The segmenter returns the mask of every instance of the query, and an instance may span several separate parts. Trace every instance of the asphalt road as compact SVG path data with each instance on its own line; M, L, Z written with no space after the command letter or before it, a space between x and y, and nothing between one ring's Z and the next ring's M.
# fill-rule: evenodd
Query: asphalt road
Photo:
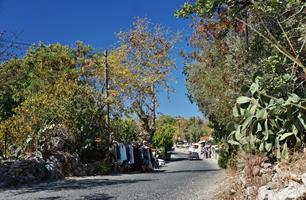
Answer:
M70 178L59 181L30 186L21 187L17 189L12 189L0 190L0 199L7 200L13 199L22 200L27 200L36 199L40 200L79 199L115 199L119 200L138 199L143 199L148 200L153 199L186 200L211 199L213 194L217 187L217 184L224 178L224 171L219 169L215 160L196 160L190 161L186 159L186 155L176 153L171 156L173 160L164 167L157 171L150 173L126 174L107 176L86 177L78 178Z

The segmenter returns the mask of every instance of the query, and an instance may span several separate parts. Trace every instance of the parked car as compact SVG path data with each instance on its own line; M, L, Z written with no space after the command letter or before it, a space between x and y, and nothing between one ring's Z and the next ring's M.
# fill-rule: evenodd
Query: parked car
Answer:
M188 159L191 160L195 160L193 159L199 160L200 159L199 154L198 152L192 151L190 153L189 151Z
M158 164L159 166L163 166L167 163L164 162L166 161L162 159L158 159Z
M189 152L194 152L198 153L199 156L201 153L201 149L202 149L200 144L196 143L194 143L189 147L188 152L191 153Z

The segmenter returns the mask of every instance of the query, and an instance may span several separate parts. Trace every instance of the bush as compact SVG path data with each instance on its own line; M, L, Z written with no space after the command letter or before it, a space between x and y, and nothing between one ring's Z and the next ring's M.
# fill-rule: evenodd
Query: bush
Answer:
M98 166L95 168L95 173L98 175L105 175L110 174L112 170L112 166L109 164L102 164Z
M218 157L218 165L222 168L226 169L227 167L227 166L230 156L231 155L227 152L223 150L221 150Z

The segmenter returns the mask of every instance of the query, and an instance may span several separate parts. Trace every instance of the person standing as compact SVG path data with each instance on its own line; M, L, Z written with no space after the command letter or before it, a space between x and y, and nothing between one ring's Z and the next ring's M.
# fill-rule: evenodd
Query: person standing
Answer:
M142 169L144 172L148 172L149 170L149 159L148 150L147 141L143 141L143 144L141 148L142 165Z

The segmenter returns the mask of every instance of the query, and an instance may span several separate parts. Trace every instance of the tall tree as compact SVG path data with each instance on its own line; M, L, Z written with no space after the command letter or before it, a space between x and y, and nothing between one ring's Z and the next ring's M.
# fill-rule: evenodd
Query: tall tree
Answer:
M289 91L299 90L303 84L299 85L299 81L294 81L300 79L302 70L298 70L295 78L288 76L288 66L294 66L298 65L289 57L285 55L291 55L290 48L296 56L303 57L300 51L298 54L298 49L302 50L303 42L299 40L302 28L301 23L304 23L305 19L302 15L305 5L302 1L297 0L282 2L270 0L266 1L242 1L196 0L184 4L182 8L176 12L176 16L182 17L195 16L194 33L189 41L194 50L188 57L185 69L187 80L187 86L190 97L208 117L212 126L215 130L214 133L217 138L221 138L223 134L228 134L233 128L233 120L231 117L231 108L235 103L235 98L240 94L245 92L246 86L240 90L240 86L245 85L250 85L253 80L252 77L254 73L259 71L264 75L260 78L267 91L273 93L278 96L286 96ZM290 38L291 43L282 39L286 38ZM281 55L277 48L286 53ZM249 35L246 29L254 31ZM248 20L244 20L247 12ZM295 50L291 49L296 46ZM245 38L247 34L247 41Z
M175 67L175 64L170 54L173 49L174 45L178 38L177 34L171 34L170 31L158 24L154 25L146 19L142 19L138 18L133 24L133 28L125 32L118 33L118 37L120 41L120 47L125 53L124 61L132 74L133 78L130 83L129 98L130 96L130 109L137 114L138 118L141 120L144 130L152 137L152 136L156 129L155 119L156 121L157 94L160 90L170 91L169 82L170 81L169 76L171 72Z

